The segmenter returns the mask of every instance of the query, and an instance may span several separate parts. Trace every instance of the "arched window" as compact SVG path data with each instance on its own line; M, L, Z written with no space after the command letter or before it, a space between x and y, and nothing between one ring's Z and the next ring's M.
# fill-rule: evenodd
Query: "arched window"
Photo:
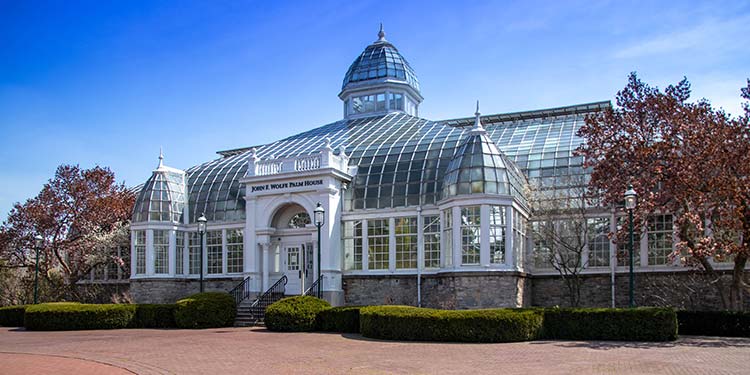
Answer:
M306 225L311 223L311 219L308 213L304 212L303 212L293 215L288 224L289 228L304 228Z

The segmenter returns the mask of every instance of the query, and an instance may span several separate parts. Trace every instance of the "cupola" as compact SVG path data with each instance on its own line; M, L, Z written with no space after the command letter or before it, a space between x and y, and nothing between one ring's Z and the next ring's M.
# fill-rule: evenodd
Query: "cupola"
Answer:
M185 185L185 172L178 169L165 166L163 160L163 154L160 149L159 162L157 168L152 172L152 176L146 182L139 194L135 204L133 216L133 222L161 222L182 223L184 212L186 204Z
M344 103L344 118L353 118L380 115L392 112L400 112L416 116L418 115L418 107L423 99L420 93L418 79L413 69L392 43L386 40L385 33L381 24L377 40L366 48L355 60L349 68L344 78L339 96Z

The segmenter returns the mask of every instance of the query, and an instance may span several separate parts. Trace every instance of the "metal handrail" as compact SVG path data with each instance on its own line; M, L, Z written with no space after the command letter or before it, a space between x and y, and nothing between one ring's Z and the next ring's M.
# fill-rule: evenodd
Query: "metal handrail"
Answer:
M305 296L314 296L320 298L321 296L321 286L324 275L321 275L317 280L311 284L310 288L307 289L304 293Z
M263 321L265 316L265 311L268 306L284 297L285 290L285 286L288 280L287 276L283 275L281 278L251 304L250 309L256 320L257 321Z
M249 297L251 293L250 287L251 285L249 281L251 277L246 277L242 282L237 285L229 292L234 298L237 305L238 305L243 301Z

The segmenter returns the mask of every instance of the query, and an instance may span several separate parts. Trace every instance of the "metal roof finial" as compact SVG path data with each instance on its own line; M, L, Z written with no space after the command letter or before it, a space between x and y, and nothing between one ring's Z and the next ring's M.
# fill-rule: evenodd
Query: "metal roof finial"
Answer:
M479 107L479 100L477 100L476 110L475 115L475 121L474 126L472 129L472 134L484 133L485 131L481 123L480 115L481 115Z
M162 148L160 145L159 161L158 168L162 168L163 166L163 161L164 157L163 155Z
M378 33L378 42L382 42L386 41L385 37L385 33L384 31L382 21L380 24L380 29Z

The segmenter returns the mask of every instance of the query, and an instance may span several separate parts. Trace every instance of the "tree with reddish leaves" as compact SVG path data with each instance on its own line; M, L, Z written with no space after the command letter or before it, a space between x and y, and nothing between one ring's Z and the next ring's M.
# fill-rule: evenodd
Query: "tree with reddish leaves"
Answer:
M750 291L744 273L750 251L750 125L748 121L750 107L746 104L743 116L732 117L723 111L714 109L708 101L689 102L690 84L686 79L661 91L642 82L632 73L625 88L616 95L616 107L588 117L578 134L586 141L576 152L585 157L585 166L592 169L589 190L601 198L602 205L622 207L623 193L631 182L640 196L634 215L636 228L643 227L651 214L668 213L674 216L674 234L678 244L672 257L679 257L686 264L704 270L716 287L725 308L738 310L743 308L743 296ZM716 261L734 261L729 288L715 268ZM615 234L618 242L625 242L627 227ZM750 100L750 80L747 88L742 89L742 96Z
M121 259L114 259L110 250L118 244L127 243L129 237L127 228L132 212L135 196L122 185L116 183L114 173L107 168L96 167L82 170L79 166L62 165L57 168L54 178L48 181L37 196L28 200L24 204L16 203L5 222L0 227L0 256L2 267L26 269L33 273L35 261L34 236L41 235L44 239L40 254L40 278L45 278L48 285L57 283L62 290L56 291L51 298L76 298L76 289L71 287L86 276L96 267L111 261L121 262Z

